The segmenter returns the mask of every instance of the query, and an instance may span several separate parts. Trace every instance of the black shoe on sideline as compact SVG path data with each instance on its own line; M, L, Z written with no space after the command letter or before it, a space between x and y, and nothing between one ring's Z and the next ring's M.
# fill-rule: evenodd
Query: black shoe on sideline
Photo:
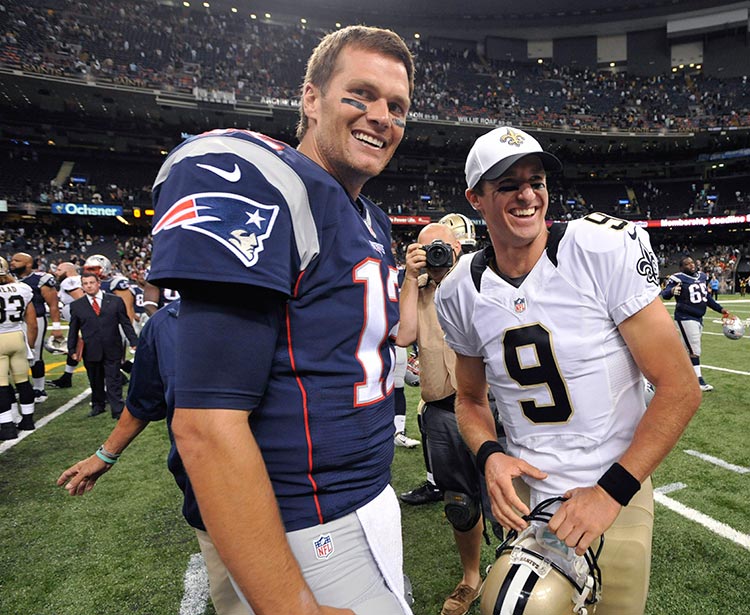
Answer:
M27 415L23 415L21 421L17 425L17 429L20 431L31 431L35 430L35 426L32 413Z
M11 422L9 423L4 423L0 424L0 440L10 440L18 438L18 431L15 425Z
M441 501L443 498L443 492L431 483L426 480L423 484L410 491L403 493L398 498L403 502L410 505L419 505Z
M97 416L104 413L105 409L102 407L92 407L91 411L88 413L87 417L92 417Z
M64 374L64 375L54 380L48 380L46 383L47 386L54 389L72 388L72 374Z

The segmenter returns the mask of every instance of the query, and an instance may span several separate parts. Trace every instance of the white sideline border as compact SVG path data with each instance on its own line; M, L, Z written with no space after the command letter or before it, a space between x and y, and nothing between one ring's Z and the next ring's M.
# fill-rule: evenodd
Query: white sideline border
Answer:
M184 577L184 591L180 606L179 615L201 615L205 612L210 598L208 574L205 562L202 553L196 553L191 555Z
M88 388L54 411L35 422L36 429L40 429L52 420L66 412L87 398L91 393L91 389ZM0 446L0 455L8 450L30 435L35 431L21 431L16 439L4 441Z

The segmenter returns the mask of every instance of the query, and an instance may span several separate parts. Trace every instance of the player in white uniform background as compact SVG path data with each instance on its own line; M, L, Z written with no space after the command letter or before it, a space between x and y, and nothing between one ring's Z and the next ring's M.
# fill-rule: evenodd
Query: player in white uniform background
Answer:
M65 262L58 265L55 274L58 287L58 298L62 305L61 314L62 318L66 321L70 321L70 304L75 300L85 295L81 285L81 278L78 272L78 268L71 262ZM72 376L79 362L68 356L65 368L63 375L56 379L46 382L52 388L68 388L72 387ZM66 342L61 348L67 350Z
M16 438L19 430L31 431L35 428L33 420L34 406L34 392L28 376L30 347L34 346L37 334L37 321L36 312L32 302L33 290L27 284L16 281L10 273L8 262L0 256L0 440L8 440ZM14 424L12 406L15 401L15 396L10 384L11 376L18 392L21 411L20 423Z
M457 413L462 435L485 472L494 515L504 527L523 530L529 506L551 496L568 497L549 522L550 529L579 555L606 531L606 539L600 560L604 591L596 614L643 614L648 587L653 519L651 473L673 447L700 403L700 393L686 353L659 297L658 268L647 234L632 224L600 214L548 229L545 220L549 199L546 187L546 170L559 171L562 164L525 132L502 126L478 138L466 162L467 200L485 219L493 245L471 258L462 259L440 286L436 297L439 317L448 342L457 353ZM507 437L508 455L499 447L486 395L487 382L493 389ZM641 372L656 386L656 394L646 410Z

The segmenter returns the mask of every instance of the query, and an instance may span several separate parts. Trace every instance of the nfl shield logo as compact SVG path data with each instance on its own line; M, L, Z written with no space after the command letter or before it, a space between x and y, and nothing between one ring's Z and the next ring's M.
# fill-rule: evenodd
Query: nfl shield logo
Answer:
M517 298L514 302L514 306L516 314L517 313L521 313L525 311L526 307L526 302L525 298Z
M321 535L314 543L316 558L320 560L329 558L334 550L332 539L330 533L325 535Z

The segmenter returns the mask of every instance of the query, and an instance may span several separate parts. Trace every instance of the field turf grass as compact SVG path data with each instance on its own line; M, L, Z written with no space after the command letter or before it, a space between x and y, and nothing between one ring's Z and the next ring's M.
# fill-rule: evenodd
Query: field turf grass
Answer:
M203 592L184 582L191 556L199 551L194 535L180 515L181 496L165 466L168 440L164 423L152 424L127 450L120 461L87 496L72 498L54 482L63 469L94 452L115 424L108 413L88 419L88 397L11 447L0 446L0 615L213 615L215 611ZM750 541L750 472L735 472L684 452L690 450L715 457L741 468L750 468L750 336L734 342L721 335L721 325L708 313L703 341L704 376L716 389L704 394L702 407L679 443L653 476L655 488L678 482L686 485L667 497L736 531ZM742 546L657 503L648 615L750 615L750 546ZM460 567L449 526L439 503L415 507L402 505L405 560L405 570L414 585L415 615L437 615L444 599L460 578ZM397 493L408 490L425 480L420 447L412 450L396 449L392 483ZM85 373L76 373L73 389L48 390L49 400L37 407L37 422L86 389ZM419 439L415 416L419 389L407 387L409 407L406 433ZM722 304L745 319L750 317L750 301L734 303L721 298ZM49 378L62 374L63 363L58 356L47 356ZM491 564L496 541L483 549L483 566ZM257 550L264 550L263 537L258 538ZM479 614L478 603L469 613Z

